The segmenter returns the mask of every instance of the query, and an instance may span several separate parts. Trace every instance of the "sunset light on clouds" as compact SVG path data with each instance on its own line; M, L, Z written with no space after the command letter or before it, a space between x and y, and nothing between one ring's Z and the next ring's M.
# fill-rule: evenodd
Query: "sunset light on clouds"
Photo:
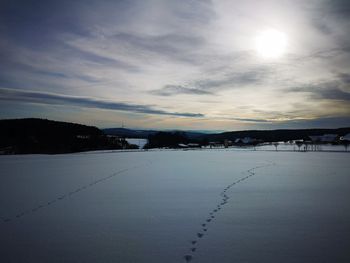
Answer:
M0 49L0 82L1 118L38 117L77 122L106 127L120 126L123 121L128 127L141 128L224 130L346 126L350 124L350 61L349 23L350 5L347 1L223 1L90 1L6 1L1 4Z

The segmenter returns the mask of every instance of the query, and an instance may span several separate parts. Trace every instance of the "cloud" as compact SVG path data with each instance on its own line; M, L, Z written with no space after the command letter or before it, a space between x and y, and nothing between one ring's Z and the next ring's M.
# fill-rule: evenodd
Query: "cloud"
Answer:
M315 100L323 99L324 100L334 100L343 101L347 102L350 101L350 92L346 91L346 89L349 89L350 79L350 75L348 74L342 73L338 75L338 79L330 81L326 81L315 84L307 84L303 86L297 87L293 87L288 89L289 92L302 93L307 93L309 97Z
M338 74L340 81L344 83L345 84L350 84L350 74L345 73L342 73Z
M323 0L315 3L318 3L314 6L312 14L312 20L315 28L334 42L334 50L337 51L332 54L334 55L349 55L350 51L350 42L349 38L350 30L350 2L346 0Z
M312 93L314 98L319 99L335 100L350 101L350 93L348 92L342 91L341 89L335 88L326 88L328 89L316 90L318 91L313 90Z
M21 102L32 103L37 103L49 105L53 104L65 106L66 105L90 108L104 109L111 110L131 112L147 114L162 115L185 117L197 118L204 117L204 115L199 113L188 113L172 112L166 111L159 109L146 105L142 105L132 104L121 102L117 102L99 99L84 97L70 96L58 94L41 92L19 90L9 89L0 88L0 100Z
M343 117L322 117L310 119L300 119L284 121L274 121L263 123L255 123L257 124L252 123L249 127L252 129L296 129L319 128L335 128L350 127L350 117Z
M193 95L215 95L217 91L230 89L235 88L243 88L250 85L260 85L267 81L272 70L270 67L261 67L257 68L251 69L245 72L229 72L215 78L210 79L206 79L196 80L191 83L187 85L166 85L160 89L150 91L151 94L162 96L170 96L182 94Z
M324 5L324 9L328 11L328 13L336 17L341 18L349 19L350 11L350 4L348 0L326 0Z
M184 62L193 64L197 64L202 59L194 54L189 55L194 47L198 49L205 44L205 39L199 36L189 35L184 34L186 33L177 33L158 35L151 35L139 34L137 35L129 33L119 33L109 38L117 45L126 46L130 49L132 49L139 53L149 53L155 56L162 56L166 58L170 58L173 60L178 60Z
M322 117L310 119L303 119L293 120L277 123L273 123L269 126L270 130L271 128L275 128L282 129L280 128L289 129L295 129L299 128L303 129L308 128L333 128L350 127L350 117L338 116L336 117Z
M349 112L350 74L344 71L350 67L350 2L346 0L280 1L275 0L217 1L206 0L196 1L151 0L111 1L90 0L86 1L13 0L4 2L0 11L0 87L24 89L15 91L2 89L0 95L2 102L6 99L10 101L3 115L14 116L15 106L23 103L25 108L36 107L33 103L46 104L39 107L49 109L49 104L68 105L91 108L112 109L116 111L99 116L98 122L110 113L117 119L123 113L117 111L157 114L160 121L151 124L161 126L173 119L179 121L174 125L181 126L184 120L167 116L204 116L190 112L197 111L202 113L214 123L218 114L238 118L226 119L227 123L242 123L247 126L267 126L277 121L326 116L342 116ZM273 28L287 33L289 42L286 54L275 60L262 59L256 55L254 41L259 32L269 28ZM185 95L185 99L177 102L176 95ZM96 98L116 98L116 102ZM39 87L44 92L31 92ZM178 113L169 105L174 105L175 101ZM295 101L303 106L294 106ZM206 122L200 117L199 122ZM218 101L214 105L212 99Z
M208 91L196 88L188 88L183 86L177 85L167 85L162 88L157 90L153 90L149 93L161 96L171 96L181 94L203 95L213 95L213 93Z
M262 119L246 118L229 118L229 119L242 122L246 122L259 123L270 123L273 121Z
M315 99L316 100L320 99L331 100L335 100L350 101L350 93L342 90L333 85L325 88L323 86L323 88L311 85L312 86L303 87L291 88L290 87L289 92L303 93L307 93L309 98Z
M214 79L210 79L198 80L194 85L204 89L215 90L235 88L239 87L239 88L250 85L258 85L263 83L271 72L271 69L267 67L259 67L255 68L252 68L242 72L235 72L235 71L224 74L221 78Z

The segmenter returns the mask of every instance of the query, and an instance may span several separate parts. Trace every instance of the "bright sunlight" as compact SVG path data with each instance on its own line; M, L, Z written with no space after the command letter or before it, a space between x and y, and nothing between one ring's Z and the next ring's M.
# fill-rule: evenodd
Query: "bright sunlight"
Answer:
M286 51L287 45L287 37L285 33L275 30L270 29L272 30L267 30L260 33L256 38L256 50L259 55L264 58L278 58L282 56Z

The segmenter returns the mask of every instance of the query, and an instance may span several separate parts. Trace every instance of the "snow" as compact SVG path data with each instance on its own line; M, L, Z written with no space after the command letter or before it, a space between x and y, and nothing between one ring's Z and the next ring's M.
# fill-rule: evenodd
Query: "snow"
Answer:
M0 222L1 262L171 262L186 262L185 255L192 262L288 262L350 262L348 248L350 244L350 210L348 201L350 196L349 154L344 152L293 152L217 150L155 151L144 152L121 152L55 155L0 156Z

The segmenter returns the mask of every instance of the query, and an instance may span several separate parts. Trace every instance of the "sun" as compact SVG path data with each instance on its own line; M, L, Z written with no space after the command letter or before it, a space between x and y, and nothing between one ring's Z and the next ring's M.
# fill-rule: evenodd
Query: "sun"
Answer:
M256 50L259 55L264 58L278 58L282 56L286 51L287 45L287 35L283 32L272 29L261 32L256 38Z

